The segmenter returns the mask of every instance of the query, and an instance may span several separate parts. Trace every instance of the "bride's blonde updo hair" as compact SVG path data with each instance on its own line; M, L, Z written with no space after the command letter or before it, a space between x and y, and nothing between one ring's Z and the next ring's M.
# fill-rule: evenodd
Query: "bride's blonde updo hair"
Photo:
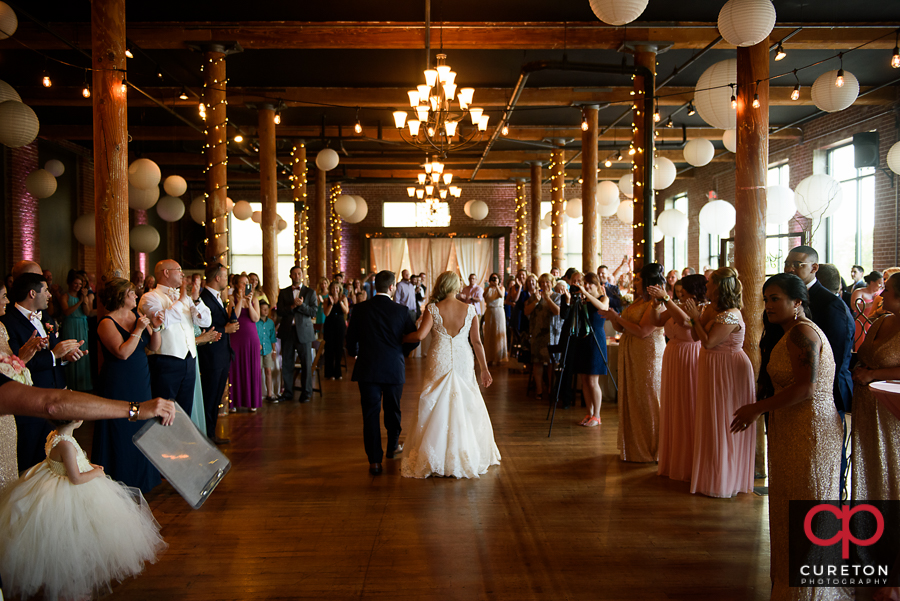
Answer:
M432 293L429 303L436 303L441 301L448 297L455 297L461 289L461 283L459 275L455 272L447 271L440 274L433 285Z

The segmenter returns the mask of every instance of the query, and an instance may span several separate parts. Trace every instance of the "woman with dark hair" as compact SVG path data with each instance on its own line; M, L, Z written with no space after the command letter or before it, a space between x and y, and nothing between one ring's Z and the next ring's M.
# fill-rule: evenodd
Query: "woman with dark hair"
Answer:
M660 400L660 423L658 475L681 481L690 481L693 461L694 421L697 373L700 350L699 338L693 332L689 317L682 308L686 300L692 300L698 307L706 306L706 278L698 273L679 280L672 286L678 299L673 299L659 286L648 287L649 296L662 301L665 309L658 317L657 325L663 325L665 334L669 340L663 355Z
M260 316L257 292L252 289L248 276L241 274L234 278L234 289L226 310L231 322L239 322L239 330L229 335L229 343L234 354L229 368L229 381L231 392L232 411L238 408L248 409L252 413L262 406L262 396L261 345L256 326Z
M791 588L789 578L789 501L839 499L839 472L842 441L842 423L833 401L834 360L831 347L822 331L808 317L808 291L802 280L794 274L777 274L767 280L763 287L765 310L761 350L771 357L766 368L775 392L771 396L739 408L731 424L731 432L739 433L752 428L759 416L768 411L769 504L772 592L772 599L830 599L845 598L837 588Z
M619 424L617 437L621 460L632 462L653 462L657 460L659 437L659 410L660 380L665 343L662 328L657 325L662 306L651 299L649 292L651 286L665 287L662 265L655 263L648 263L633 278L634 301L619 315L612 311L602 312L603 316L610 320L616 330L625 333L620 342L618 370L618 402Z
M93 296L89 294L87 281L85 277L74 270L70 270L67 277L68 292L61 295L60 304L61 310L64 316L59 335L64 339L84 340L81 350L87 350L89 334L88 325L88 319L93 313ZM66 382L69 389L81 391L87 391L92 389L90 361L76 361L67 363L65 367Z
M504 300L505 292L498 273L492 273L489 278L488 287L484 294L484 299L486 306L483 325L485 354L489 365L504 363L508 361L508 357L506 333L506 320L504 310Z
M575 373L580 374L583 394L588 413L579 425L586 427L595 427L601 424L600 412L602 393L599 383L599 376L608 374L608 356L603 313L609 310L609 299L605 292L605 289L597 273L589 272L584 274L583 281L575 284L584 299L585 315L595 336L578 333L571 342L570 347ZM547 286L551 285L548 279Z
M335 281L330 283L327 296L324 297L323 309L325 316L323 331L323 337L325 342L324 355L324 373L326 379L337 380L342 379L341 362L342 362L349 310L349 304L347 298L343 293L343 286Z
M854 351L858 351L864 340L870 325L870 319L875 312L876 300L884 286L883 274L875 270L863 277L866 286L855 289L851 295L850 307L855 321Z

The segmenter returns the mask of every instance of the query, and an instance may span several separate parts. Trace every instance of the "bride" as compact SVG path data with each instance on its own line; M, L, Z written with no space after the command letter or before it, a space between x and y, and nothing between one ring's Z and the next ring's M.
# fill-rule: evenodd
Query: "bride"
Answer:
M478 330L478 323L474 307L455 299L461 285L458 274L449 271L441 274L434 284L432 295L418 331L406 335L404 342L418 342L425 338L433 328L432 344L426 360L425 384L420 398L417 423L407 442L402 463L403 477L424 478L433 475L473 478L485 473L491 465L499 464L500 454L494 440L490 419L475 376L473 350L479 361L481 385L488 387L492 382Z

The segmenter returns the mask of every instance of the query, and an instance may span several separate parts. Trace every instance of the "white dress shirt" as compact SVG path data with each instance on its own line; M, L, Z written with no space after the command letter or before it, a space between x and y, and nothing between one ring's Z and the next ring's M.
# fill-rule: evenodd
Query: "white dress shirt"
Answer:
M215 299L216 299L220 306L224 308L224 304L221 295L220 291L214 289L208 286L205 286L205 289L212 294Z
M189 354L196 358L196 345L193 327L194 323L201 328L208 328L211 324L211 315L207 306L201 302L196 305L187 296L188 302L181 302L178 290L162 285L158 285L154 289L144 294L140 299L139 308L140 313L148 317L162 310L163 314L163 328L161 332L162 342L157 353L181 358L185 358Z
M46 338L47 334L43 325L43 324L36 316L32 318L32 311L16 303L15 306L29 321L36 329L38 333L42 338ZM57 363L56 357L51 351L52 360L54 367Z

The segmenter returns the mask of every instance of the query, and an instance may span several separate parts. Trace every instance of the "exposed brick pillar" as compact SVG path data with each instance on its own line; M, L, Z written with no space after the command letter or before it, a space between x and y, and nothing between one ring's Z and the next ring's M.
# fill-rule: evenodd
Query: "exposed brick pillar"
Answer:
M6 195L9 200L7 211L7 256L11 266L22 259L40 262L38 210L38 199L27 192L25 188L25 178L33 171L39 168L37 144L36 141L26 146L8 149L7 156L8 190Z

